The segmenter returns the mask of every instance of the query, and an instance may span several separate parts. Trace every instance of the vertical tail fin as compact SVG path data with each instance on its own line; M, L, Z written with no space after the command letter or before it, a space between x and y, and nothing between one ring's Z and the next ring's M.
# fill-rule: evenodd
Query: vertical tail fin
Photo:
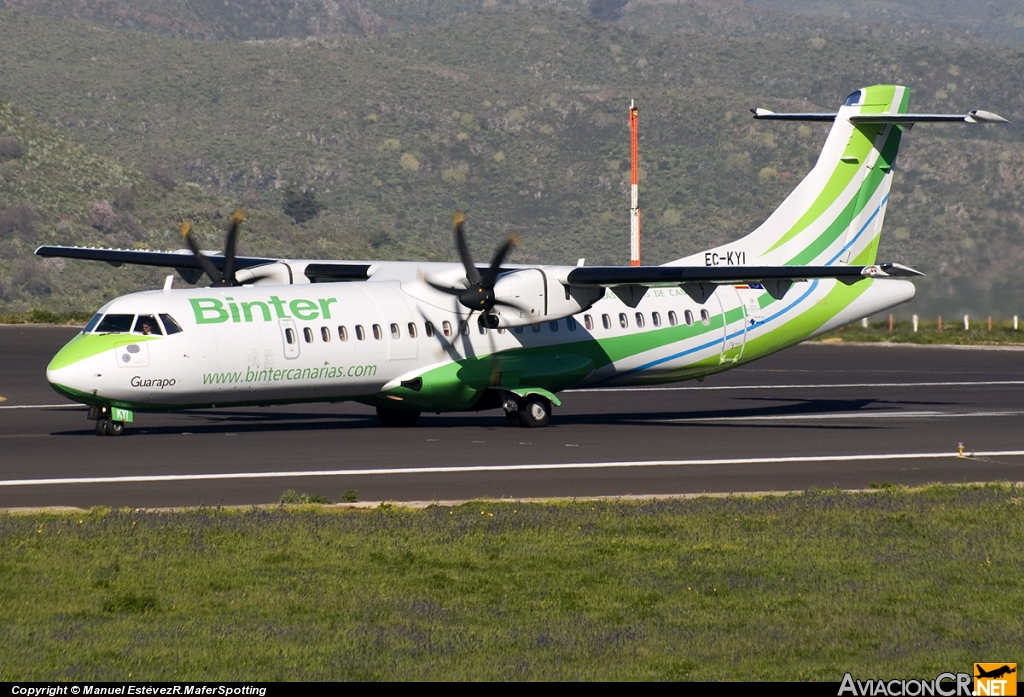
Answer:
M850 95L834 117L834 123L815 166L796 188L762 225L741 240L671 263L675 265L838 265L874 263L892 178L892 172L903 129L899 123L859 121L855 118L873 114L883 115L906 114L909 97L909 88L893 85L880 85L861 89ZM812 115L820 121L833 115Z

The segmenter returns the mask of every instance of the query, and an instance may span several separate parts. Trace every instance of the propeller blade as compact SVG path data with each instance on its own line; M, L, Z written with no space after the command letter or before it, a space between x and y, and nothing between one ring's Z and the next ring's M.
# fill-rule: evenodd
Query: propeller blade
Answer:
M466 271L466 277L470 286L478 285L481 281L480 275L474 264L465 239L464 228L464 215L458 212L454 217L454 232L456 244L459 252L460 258Z
M519 245L519 238L514 232L496 252L488 269L482 281L482 285L486 288L493 289L500 268L506 257L511 249Z
M191 230L191 224L187 221L183 221L180 230L188 246L205 272L210 278L214 285L222 284L224 280L224 276L208 257L201 252L190 234Z
M422 279L425 283L434 289L450 295L458 296L465 291L465 289L446 286L441 285L434 282L424 276Z
M245 213L240 209L236 209L231 217L224 251L225 261L223 274L224 282L228 285L234 286L238 284L235 274L236 251L238 231L240 224L245 221Z

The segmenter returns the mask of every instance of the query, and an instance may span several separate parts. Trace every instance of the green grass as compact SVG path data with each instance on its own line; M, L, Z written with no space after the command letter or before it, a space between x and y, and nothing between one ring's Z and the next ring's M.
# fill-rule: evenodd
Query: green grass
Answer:
M91 318L93 313L85 311L55 313L46 310L36 309L28 312L0 312L0 324L84 324Z
M886 487L871 493L816 491L803 495L657 501L546 503L480 503L412 510L393 506L349 511L308 505L242 510L203 509L174 512L120 510L0 515L0 680L330 680L728 679L839 680L843 673L931 678L943 670L964 671L976 660L1014 660L1024 642L1019 612L1024 596L1019 580L1024 557L1024 497L1017 487L932 487L919 490Z
M816 341L872 342L960 345L1024 344L1024 324L1017 330L1013 329L1012 320L992 320L991 330L988 326L987 318L974 318L969 323L969 329L965 330L962 320L951 322L944 319L942 331L938 330L938 321L920 321L916 333L911 321L895 321L891 333L887 321L870 323L865 329L859 322L851 324L819 337Z

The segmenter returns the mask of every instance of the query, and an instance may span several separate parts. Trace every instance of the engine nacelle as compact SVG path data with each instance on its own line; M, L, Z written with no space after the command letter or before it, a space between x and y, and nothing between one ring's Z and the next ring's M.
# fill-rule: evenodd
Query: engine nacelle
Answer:
M604 295L604 289L569 285L562 280L573 267L537 267L511 271L501 274L495 284L495 296L499 303L504 302L509 304L496 304L490 314L497 318L499 327L517 327L565 318L588 309Z
M294 275L290 266L283 262L275 262L236 271L236 278L242 285L288 285L298 282L309 282L303 274Z

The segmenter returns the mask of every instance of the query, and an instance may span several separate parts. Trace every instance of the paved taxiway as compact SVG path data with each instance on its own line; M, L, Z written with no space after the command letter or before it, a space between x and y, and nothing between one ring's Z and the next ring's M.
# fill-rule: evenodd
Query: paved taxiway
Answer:
M0 435L0 508L35 506L118 506L227 505L275 502L286 488L339 500L344 490L357 489L361 500L429 501L488 497L533 497L797 490L812 487L866 488L872 483L1024 481L1024 351L805 344L703 382L661 387L564 393L550 428L534 430L507 427L500 412L425 417L412 429L380 429L370 408L351 404L208 410L173 414L139 414L123 438L97 438L83 408L68 403L51 390L43 377L47 361L76 331L65 327L0 326ZM974 457L956 458L959 443Z

